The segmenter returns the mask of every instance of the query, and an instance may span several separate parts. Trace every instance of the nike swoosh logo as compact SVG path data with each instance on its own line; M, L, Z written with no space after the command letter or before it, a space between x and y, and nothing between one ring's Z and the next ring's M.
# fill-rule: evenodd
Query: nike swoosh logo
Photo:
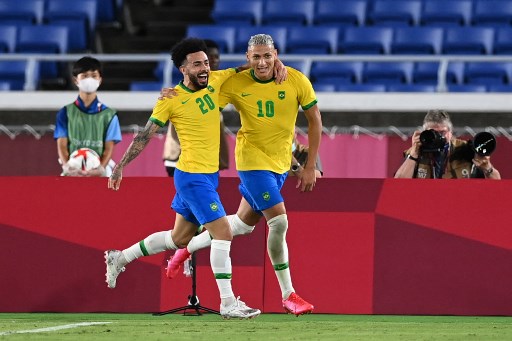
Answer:
M241 96L244 97L251 95L252 94L246 93L242 93Z
M190 98L186 100L181 102L182 104L186 104L190 99Z

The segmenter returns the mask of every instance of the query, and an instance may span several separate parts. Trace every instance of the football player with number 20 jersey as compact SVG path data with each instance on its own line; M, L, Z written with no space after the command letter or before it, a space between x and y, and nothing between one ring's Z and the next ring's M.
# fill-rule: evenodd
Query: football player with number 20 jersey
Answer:
M230 252L232 235L226 215L217 191L219 174L220 113L218 103L219 93L222 83L232 75L236 73L236 69L214 72L210 72L209 62L206 53L207 47L202 39L188 38L175 45L172 51L173 64L182 72L184 78L177 88L181 95L171 99L165 98L158 101L144 130L136 136L109 179L108 187L118 191L122 178L122 169L143 150L153 135L170 120L175 127L181 142L182 151L174 176L176 193L171 206L176 212L174 230L157 232L123 250L109 250L105 252L107 270L106 275L108 287L115 288L118 275L125 270L125 266L140 257L186 246L202 224L212 237L210 256L211 266L219 289L221 301L220 310L221 317L245 319L256 317L260 314L260 310L251 308L234 295L231 284L232 270Z

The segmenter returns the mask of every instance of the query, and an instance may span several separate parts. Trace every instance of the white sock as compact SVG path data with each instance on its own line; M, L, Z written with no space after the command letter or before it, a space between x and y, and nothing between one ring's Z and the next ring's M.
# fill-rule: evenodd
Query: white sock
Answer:
M248 234L254 230L254 226L246 225L236 214L227 216L231 231L233 236ZM207 230L198 235L193 237L187 246L187 250L191 253L196 251L211 246L211 237Z
M292 285L291 276L289 266L285 269L279 270L275 270L276 275L281 289L283 299L287 299L291 293L295 292L295 291Z
M213 239L211 243L210 260L212 270L216 279L220 294L222 304L226 306L234 301L234 296L231 283L232 269L231 260L229 256L230 251L231 241Z
M211 237L208 231L205 231L192 238L187 246L187 250L191 253L193 253L198 250L209 247L211 244Z
M291 293L295 291L292 285L291 275L290 273L289 264L288 249L286 241L286 232L288 227L287 214L283 214L270 219L267 223L269 227L269 232L267 242L267 250L276 274L281 290L283 299L286 299Z
M119 266L124 266L134 260L143 256L147 256L159 253L163 251L173 249L175 250L179 248L173 243L172 239L171 230L167 231L163 231L154 233L137 243L122 251L122 256L118 261Z

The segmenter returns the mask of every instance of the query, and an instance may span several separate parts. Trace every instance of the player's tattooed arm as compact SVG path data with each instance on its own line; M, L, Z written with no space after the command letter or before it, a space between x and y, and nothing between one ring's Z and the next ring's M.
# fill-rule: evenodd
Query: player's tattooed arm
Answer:
M146 146L152 137L159 128L159 126L151 121L149 121L146 125L143 130L138 133L119 162L113 170L108 182L108 188L115 190L119 189L122 178L122 171L124 166L125 166L139 155Z
M138 132L134 139L125 153L119 163L120 168L126 165L138 156L147 145L152 137L160 127L151 121L148 121L146 125L142 131Z

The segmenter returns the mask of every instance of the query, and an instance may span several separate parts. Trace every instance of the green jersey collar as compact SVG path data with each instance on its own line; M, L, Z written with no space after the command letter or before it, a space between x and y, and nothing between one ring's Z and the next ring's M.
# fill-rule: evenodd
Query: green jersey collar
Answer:
M179 81L181 82L177 85L180 87L184 90L190 93L192 93L196 92L196 91L189 88L183 84L183 81Z
M273 76L271 79L267 80L264 81L257 78L254 73L254 69L252 69L251 68L250 73L252 77L256 82L264 84L269 83L275 80L275 79Z

